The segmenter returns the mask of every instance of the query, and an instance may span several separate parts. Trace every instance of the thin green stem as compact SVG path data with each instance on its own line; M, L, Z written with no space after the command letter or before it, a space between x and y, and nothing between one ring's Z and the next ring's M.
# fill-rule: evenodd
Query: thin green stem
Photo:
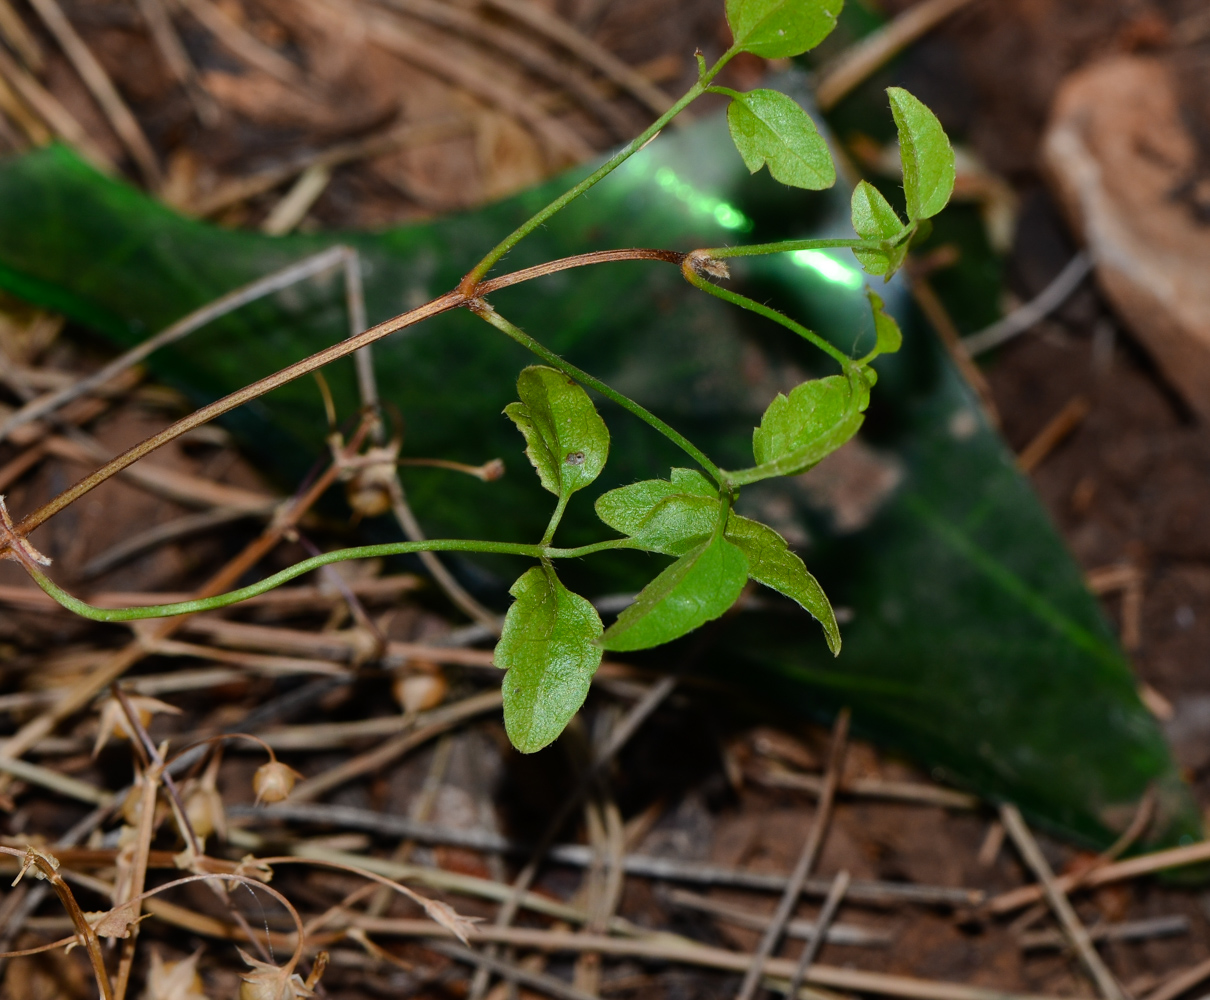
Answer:
M498 261L523 239L550 218L607 176L655 137L668 123L706 90L710 82L740 50L733 45L709 70L702 72L698 81L676 102L637 137L619 151L586 178L554 200L519 226L479 261L463 280L459 289L470 296L478 284Z
M733 257L766 255L792 251L846 248L855 249L884 250L882 242L852 238L829 238L825 239L807 239L789 240L772 243L713 248L697 251L716 259L721 259Z
M540 544L545 547L550 545L559 524L565 512L569 496L560 496L558 502L547 527L544 533Z
M682 269L682 273L686 280L695 287L711 295L755 313L782 325L814 345L837 361L846 372L854 365L854 361L837 348L817 334L774 309L747 297L714 284L695 271L691 264L694 255L690 255Z
M191 614L220 609L262 594L313 570L336 562L410 554L426 551L454 551L526 556L537 559L577 558L612 549L639 548L631 538L621 538L570 549L555 548L544 544L530 544L461 539L445 539L399 542L339 549L306 559L249 586L210 597L158 605L121 608L104 608L93 606L67 593L31 563L23 561L24 567L40 588L62 606L82 617L101 622L120 622Z
M574 548L562 548L550 547L546 548L544 553L546 558L553 559L579 558L605 551L630 549L650 552L632 538L622 538L604 541Z
M591 388L633 414L674 443L699 464L718 484L723 485L722 472L705 454L682 435L642 406L592 376L566 361L497 313L491 305L482 300L474 300L469 307L472 311L553 367L563 372L582 384Z

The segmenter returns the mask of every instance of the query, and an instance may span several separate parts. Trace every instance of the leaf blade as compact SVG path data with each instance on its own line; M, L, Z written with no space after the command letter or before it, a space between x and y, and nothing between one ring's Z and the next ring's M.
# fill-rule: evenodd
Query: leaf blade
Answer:
M595 642L604 632L597 610L584 598L566 589L549 566L535 566L522 575L509 590L516 600L508 610L494 656L494 665L507 671L502 683L505 727L513 746L523 753L534 753L555 740L584 702L593 675L600 664L603 649Z
M783 184L809 190L821 190L832 187L836 180L835 168L826 142L819 133L811 117L791 98L776 91L758 89L734 97L727 111L728 126L734 143L750 172L754 173L767 165L772 176Z
M616 622L606 631L600 642L602 648L614 651L629 651L650 648L676 639L726 612L738 598L748 578L748 560L741 550L717 533L668 567L643 589L634 603L623 611Z
M854 190L851 199L851 220L854 230L861 239L883 241L891 239L902 231L903 225L897 214L878 189L863 179ZM868 273L876 276L891 273L898 269L907 253L906 242L889 251L877 250L854 249L854 255Z
M716 529L721 506L717 491L701 474L691 470L673 469L670 480L645 480L601 494L595 505L598 516L606 525L634 539L645 549L671 555L683 555Z
M764 58L787 58L802 54L818 45L833 30L844 0L733 0L726 0L726 15L736 46Z
M760 426L753 431L753 453L757 465L767 476L792 474L806 470L840 447L857 432L864 420L863 411L868 400L868 386L862 385L854 397L853 380L841 375L801 383L787 396L778 394L766 410Z
M905 192L909 217L914 221L931 218L945 207L953 190L956 175L954 153L940 122L929 108L903 88L892 87L887 89L893 116L898 130Z
M594 481L599 475L608 457L610 439L608 429L585 391L563 373L546 366L528 366L518 377L517 388L521 401L508 404L504 412L515 424L526 440L526 452L544 488L564 499Z
M822 626L828 647L834 656L838 656L841 649L841 637L834 611L823 589L798 556L790 550L784 538L773 529L759 522L732 514L726 527L726 538L743 551L748 561L749 576L758 582L792 599L812 615Z

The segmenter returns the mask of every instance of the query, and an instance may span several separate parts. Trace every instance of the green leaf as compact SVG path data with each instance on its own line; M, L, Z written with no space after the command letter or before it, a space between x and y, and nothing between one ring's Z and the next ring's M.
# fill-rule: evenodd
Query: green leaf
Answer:
M524 753L533 753L555 740L584 702L592 678L603 656L597 641L604 630L595 608L584 598L564 588L550 566L535 566L522 575L509 590L515 600L508 610L494 656L494 665L507 671L502 683L505 728L514 747Z
M726 0L726 16L737 47L767 59L794 57L813 48L833 31L844 0Z
M863 180L854 189L851 200L851 217L854 230L862 239L883 241L893 238L903 230L903 224L897 214L877 188ZM907 252L906 242L889 251L854 249L854 254L868 274L877 275L892 273L900 267Z
M893 116L898 129L904 186L909 217L914 221L932 217L942 210L948 202L955 183L955 158L948 139L938 120L929 108L903 88L892 87L888 90Z
M868 399L868 384L859 385L856 400L852 382L844 376L830 376L800 384L787 396L778 394L764 413L760 426L753 432L753 452L757 465L770 475L790 475L806 470L840 447L856 433L864 419L862 412Z
M595 505L598 516L606 525L636 540L647 550L681 556L716 530L719 521L721 502L717 491L705 477L694 470L672 469L671 480L646 480L607 492L598 498Z
M867 288L867 294L873 314L876 334L876 342L874 353L879 355L898 352L902 345L903 338L902 333L896 320L884 311L885 307L883 299L871 289Z
M527 441L526 453L535 469L544 488L564 499L595 480L604 466L609 450L609 433L587 393L569 377L554 369L544 366L531 366L523 369L516 386L522 401L509 404L504 412L517 426Z
M748 561L748 571L751 578L794 600L818 620L823 628L828 646L833 655L839 655L841 647L840 632L832 607L822 588L800 558L790 550L781 535L773 529L759 522L732 514L727 523L725 538L742 550Z
M649 648L674 640L726 612L738 598L748 577L748 563L743 551L718 534L700 544L663 571L640 592L635 602L623 611L617 620L604 634L600 644L606 649L617 651L631 651Z
M810 190L830 188L836 180L835 168L826 142L819 134L810 116L790 97L773 90L761 89L735 96L728 108L727 117L731 136L749 171L754 173L767 164L772 177L787 185Z

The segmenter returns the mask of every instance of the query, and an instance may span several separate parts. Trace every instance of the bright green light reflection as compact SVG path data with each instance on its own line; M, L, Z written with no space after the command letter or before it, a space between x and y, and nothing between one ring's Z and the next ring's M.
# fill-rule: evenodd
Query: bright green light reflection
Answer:
M813 270L827 281L855 290L861 288L865 282L861 272L836 260L826 252L818 250L798 250L790 254L791 258L796 265Z
M753 227L753 222L735 207L714 197L701 193L689 183L680 179L671 168L664 166L657 169L654 178L657 184L697 213L712 215L717 223L725 229L736 231L750 231Z

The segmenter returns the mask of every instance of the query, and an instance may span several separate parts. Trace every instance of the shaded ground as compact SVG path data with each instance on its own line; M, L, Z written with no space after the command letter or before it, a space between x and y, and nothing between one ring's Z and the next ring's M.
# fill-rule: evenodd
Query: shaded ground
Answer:
M183 39L227 111L221 129L201 131L185 92L167 76L133 6L113 2L64 6L126 96L167 168L167 198L194 205L232 179L408 119L457 118L452 135L338 168L314 206L295 222L304 227L383 225L482 202L530 183L562 163L516 122L379 48L368 58L361 38L339 34L315 9L266 3L230 6L253 36L294 56L305 54L322 96L302 100L267 74L241 66L195 23L182 21ZM1063 310L986 362L1007 441L1020 451L1077 394L1092 400L1090 415L1037 468L1032 479L1085 570L1128 564L1142 572L1141 630L1134 658L1141 678L1170 704L1173 743L1204 804L1210 803L1210 493L1210 440L1090 288L1086 286ZM1006 269L1007 285L1020 300L1037 293L1075 251L1037 173L1036 150L1052 93L1065 72L1103 53L1176 46L1192 64L1206 48L1190 25L1203 13L1196 3L979 1L907 55L892 73L928 102L1021 197L1018 233ZM682 691L670 699L627 747L597 812L617 801L629 851L771 873L790 870L814 814L813 795L777 787L772 775L819 773L826 755L825 732L770 733ZM510 751L494 714L331 796L331 802L417 817L446 828L486 828L530 840L566 795L578 751L522 759ZM1063 951L1022 951L1018 927L962 909L846 903L839 920L892 935L890 946L824 945L821 963L1055 995L1093 995L1079 964ZM818 869L820 874L1002 891L1029 881L1010 846L980 860L993 814L841 797ZM1088 924L1183 915L1185 934L1103 946L1106 963L1136 997L1210 954L1210 902L1200 889L1173 889L1145 880L1080 895L1077 909ZM562 11L596 39L675 93L693 67L684 53L726 44L716 4L575 1ZM0 611L6 691L27 691L70 682L124 635L50 614ZM144 525L178 518L187 509L114 482L55 522L50 555L80 566ZM380 940L414 968L394 968L338 943L324 986L333 997L465 995L463 968L420 947ZM248 524L157 548L94 581L106 591L183 588L253 536ZM674 902L667 884L629 878L616 912L643 926L670 929L710 944L751 951L758 935ZM156 738L233 725L283 689L263 676L167 699L187 709L183 716L156 718ZM603 995L694 997L735 995L737 976L624 960L605 963ZM90 713L66 727L37 760L116 789L129 777L129 751L112 745L94 766L86 757L97 719ZM389 672L370 671L367 678L276 721L295 725L395 714ZM73 959L10 962L3 991L13 997L88 996L87 974ZM176 469L249 489L264 488L220 437L200 435L159 458ZM139 439L181 407L163 390L144 390L90 427L113 450ZM122 148L47 35L39 33L49 61L42 78L102 147L120 161ZM440 600L365 603L389 640L418 642L449 633ZM60 832L85 810L16 786L5 833ZM2 487L21 511L72 482L84 467L54 458ZM336 903L359 884L343 876L282 874L273 882L312 914ZM412 860L496 880L506 871L499 856L421 843ZM600 740L635 698L623 683L593 694L579 744ZM605 125L547 88L544 108L596 150L613 141ZM857 743L848 754L846 778L925 781L909 768ZM333 598L320 615L258 610L243 617L258 624L314 631L328 613L328 632L348 617ZM395 853L399 838L317 827L299 828L349 852ZM539 882L543 892L585 906L601 880L554 867ZM281 185L220 210L226 224L259 225L281 200ZM232 751L219 784L229 805L250 801L249 775L259 758ZM231 995L237 987L224 947L210 942L203 967L211 996ZM95 364L93 349L60 339L37 360L42 367L79 370ZM375 742L362 740L321 753L282 754L310 777ZM152 921L144 934L179 958L204 940ZM772 894L713 888L711 901L771 913ZM446 667L452 699L478 690L480 674ZM639 128L648 112L616 91L609 96L620 117ZM60 911L46 904L26 937L46 940ZM735 66L733 85L751 86L763 69L754 59ZM1070 848L1045 843L1056 870L1081 860ZM491 918L495 907L450 895L461 911ZM161 675L179 661L149 658L140 670ZM501 78L520 89L535 82L507 67ZM1123 596L1106 596L1106 613L1121 621ZM200 889L188 903L222 914ZM21 582L15 567L4 565L0 585ZM302 551L287 545L273 558L291 563ZM1194 114L1207 95L1191 83ZM562 976L570 965L562 956L547 971ZM817 913L816 898L798 909L802 917ZM13 727L30 716L26 708L11 713ZM587 820L564 839L586 838ZM22 454L5 444L0 464Z

